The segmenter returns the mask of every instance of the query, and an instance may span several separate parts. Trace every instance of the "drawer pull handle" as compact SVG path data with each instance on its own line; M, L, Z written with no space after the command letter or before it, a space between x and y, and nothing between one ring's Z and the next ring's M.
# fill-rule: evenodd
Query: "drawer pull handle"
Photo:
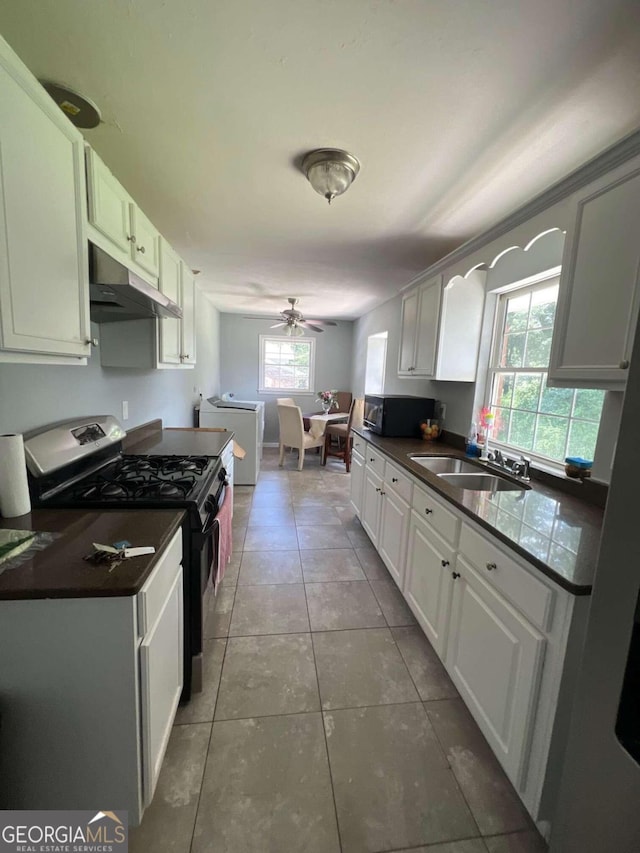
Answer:
M433 513L433 510L429 508L425 508L425 514L427 514L428 515Z
M622 360L619 364L619 368L625 370L629 368L629 361L627 360Z
M128 235L126 240L134 244L136 243L136 237L133 235Z
M376 461L374 460L376 459L372 457L371 456L369 461L372 462Z
M487 570L490 571L497 569L497 564L492 562L488 562L486 565Z
M398 478L392 477L392 483L396 483L398 482Z
M453 571L452 574L453 581L461 577L460 573Z
M381 491L381 489L377 487L376 488L376 492L380 493Z
M135 250L143 254L147 251L146 250L144 246L140 246Z
M444 568L450 565L450 561L442 559L441 562L442 567Z
M382 496L383 496L387 493L385 491L381 491L380 494Z

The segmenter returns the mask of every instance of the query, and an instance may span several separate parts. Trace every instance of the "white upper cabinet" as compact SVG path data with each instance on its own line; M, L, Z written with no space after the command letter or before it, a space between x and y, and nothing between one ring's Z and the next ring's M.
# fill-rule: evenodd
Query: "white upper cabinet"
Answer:
M130 213L131 228L134 239L132 243L132 258L151 275L157 278L159 271L160 234L135 203L131 202L129 207Z
M398 376L420 376L446 381L475 381L483 311L485 298L484 282L486 275L483 271L473 270L467 277L455 276L443 288L443 275L437 275L429 279L403 297Z
M161 239L159 290L176 304L180 304L181 276L181 261L178 255L166 241ZM158 323L158 355L159 361L168 364L180 364L181 348L181 327L182 321L176 318L159 318Z
M85 185L82 137L4 42L0 41L0 361L70 361L76 363L90 354L90 343L87 241L85 227Z
M403 376L433 376L435 372L436 348L442 285L442 276L435 276L404 296L402 302L402 324L398 375Z
M636 157L578 192L574 198L574 217L566 237L556 318L551 353L549 373L550 384L573 387L620 388L625 384L638 313L640 262L640 158Z
M183 319L163 318L158 320L158 366L182 365L183 366L194 365L196 361L195 294L195 279L191 270L179 257L165 240L161 238L160 273L160 290L183 309Z
M89 235L90 239L119 261L139 274L148 282L157 286L160 262L160 237L159 233L92 148L87 147L86 158L87 171Z
M181 349L180 356L182 364L196 364L196 330L195 301L196 297L195 278L190 268L182 261L181 268L181 305L183 312L183 318L181 322Z
M106 238L126 255L130 255L130 245L133 238L130 226L130 214L129 207L131 200L127 192L97 155L91 148L87 148L88 213L89 222Z

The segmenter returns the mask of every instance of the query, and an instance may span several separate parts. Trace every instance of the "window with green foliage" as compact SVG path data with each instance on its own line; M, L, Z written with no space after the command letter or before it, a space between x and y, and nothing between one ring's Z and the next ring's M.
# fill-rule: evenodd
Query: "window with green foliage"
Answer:
M260 362L259 391L264 392L278 392L313 393L314 381L314 356L315 340L285 337L272 337L260 335Z
M558 278L500 295L492 359L490 368L491 408L496 415L492 438L499 444L557 462L563 462L566 456L580 456L593 459L605 392L598 390L547 387L547 374L558 291Z

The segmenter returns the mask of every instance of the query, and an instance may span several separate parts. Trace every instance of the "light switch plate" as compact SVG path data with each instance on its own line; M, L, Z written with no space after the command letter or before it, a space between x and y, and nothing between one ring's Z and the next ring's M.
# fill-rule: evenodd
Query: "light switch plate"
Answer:
M123 420L127 420L129 416L128 405L128 401L122 401L122 418Z

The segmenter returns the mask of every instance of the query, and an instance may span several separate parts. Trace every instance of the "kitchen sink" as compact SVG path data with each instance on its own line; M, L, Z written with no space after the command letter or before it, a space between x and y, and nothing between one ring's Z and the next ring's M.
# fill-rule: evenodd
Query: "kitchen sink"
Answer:
M482 473L476 471L472 473L438 473L438 477L452 486L460 489L472 491L523 491L530 488L530 486L507 479L497 475Z
M430 471L438 475L447 474L480 474L486 471L486 467L481 464L456 457L444 456L424 456L409 454L412 460Z

